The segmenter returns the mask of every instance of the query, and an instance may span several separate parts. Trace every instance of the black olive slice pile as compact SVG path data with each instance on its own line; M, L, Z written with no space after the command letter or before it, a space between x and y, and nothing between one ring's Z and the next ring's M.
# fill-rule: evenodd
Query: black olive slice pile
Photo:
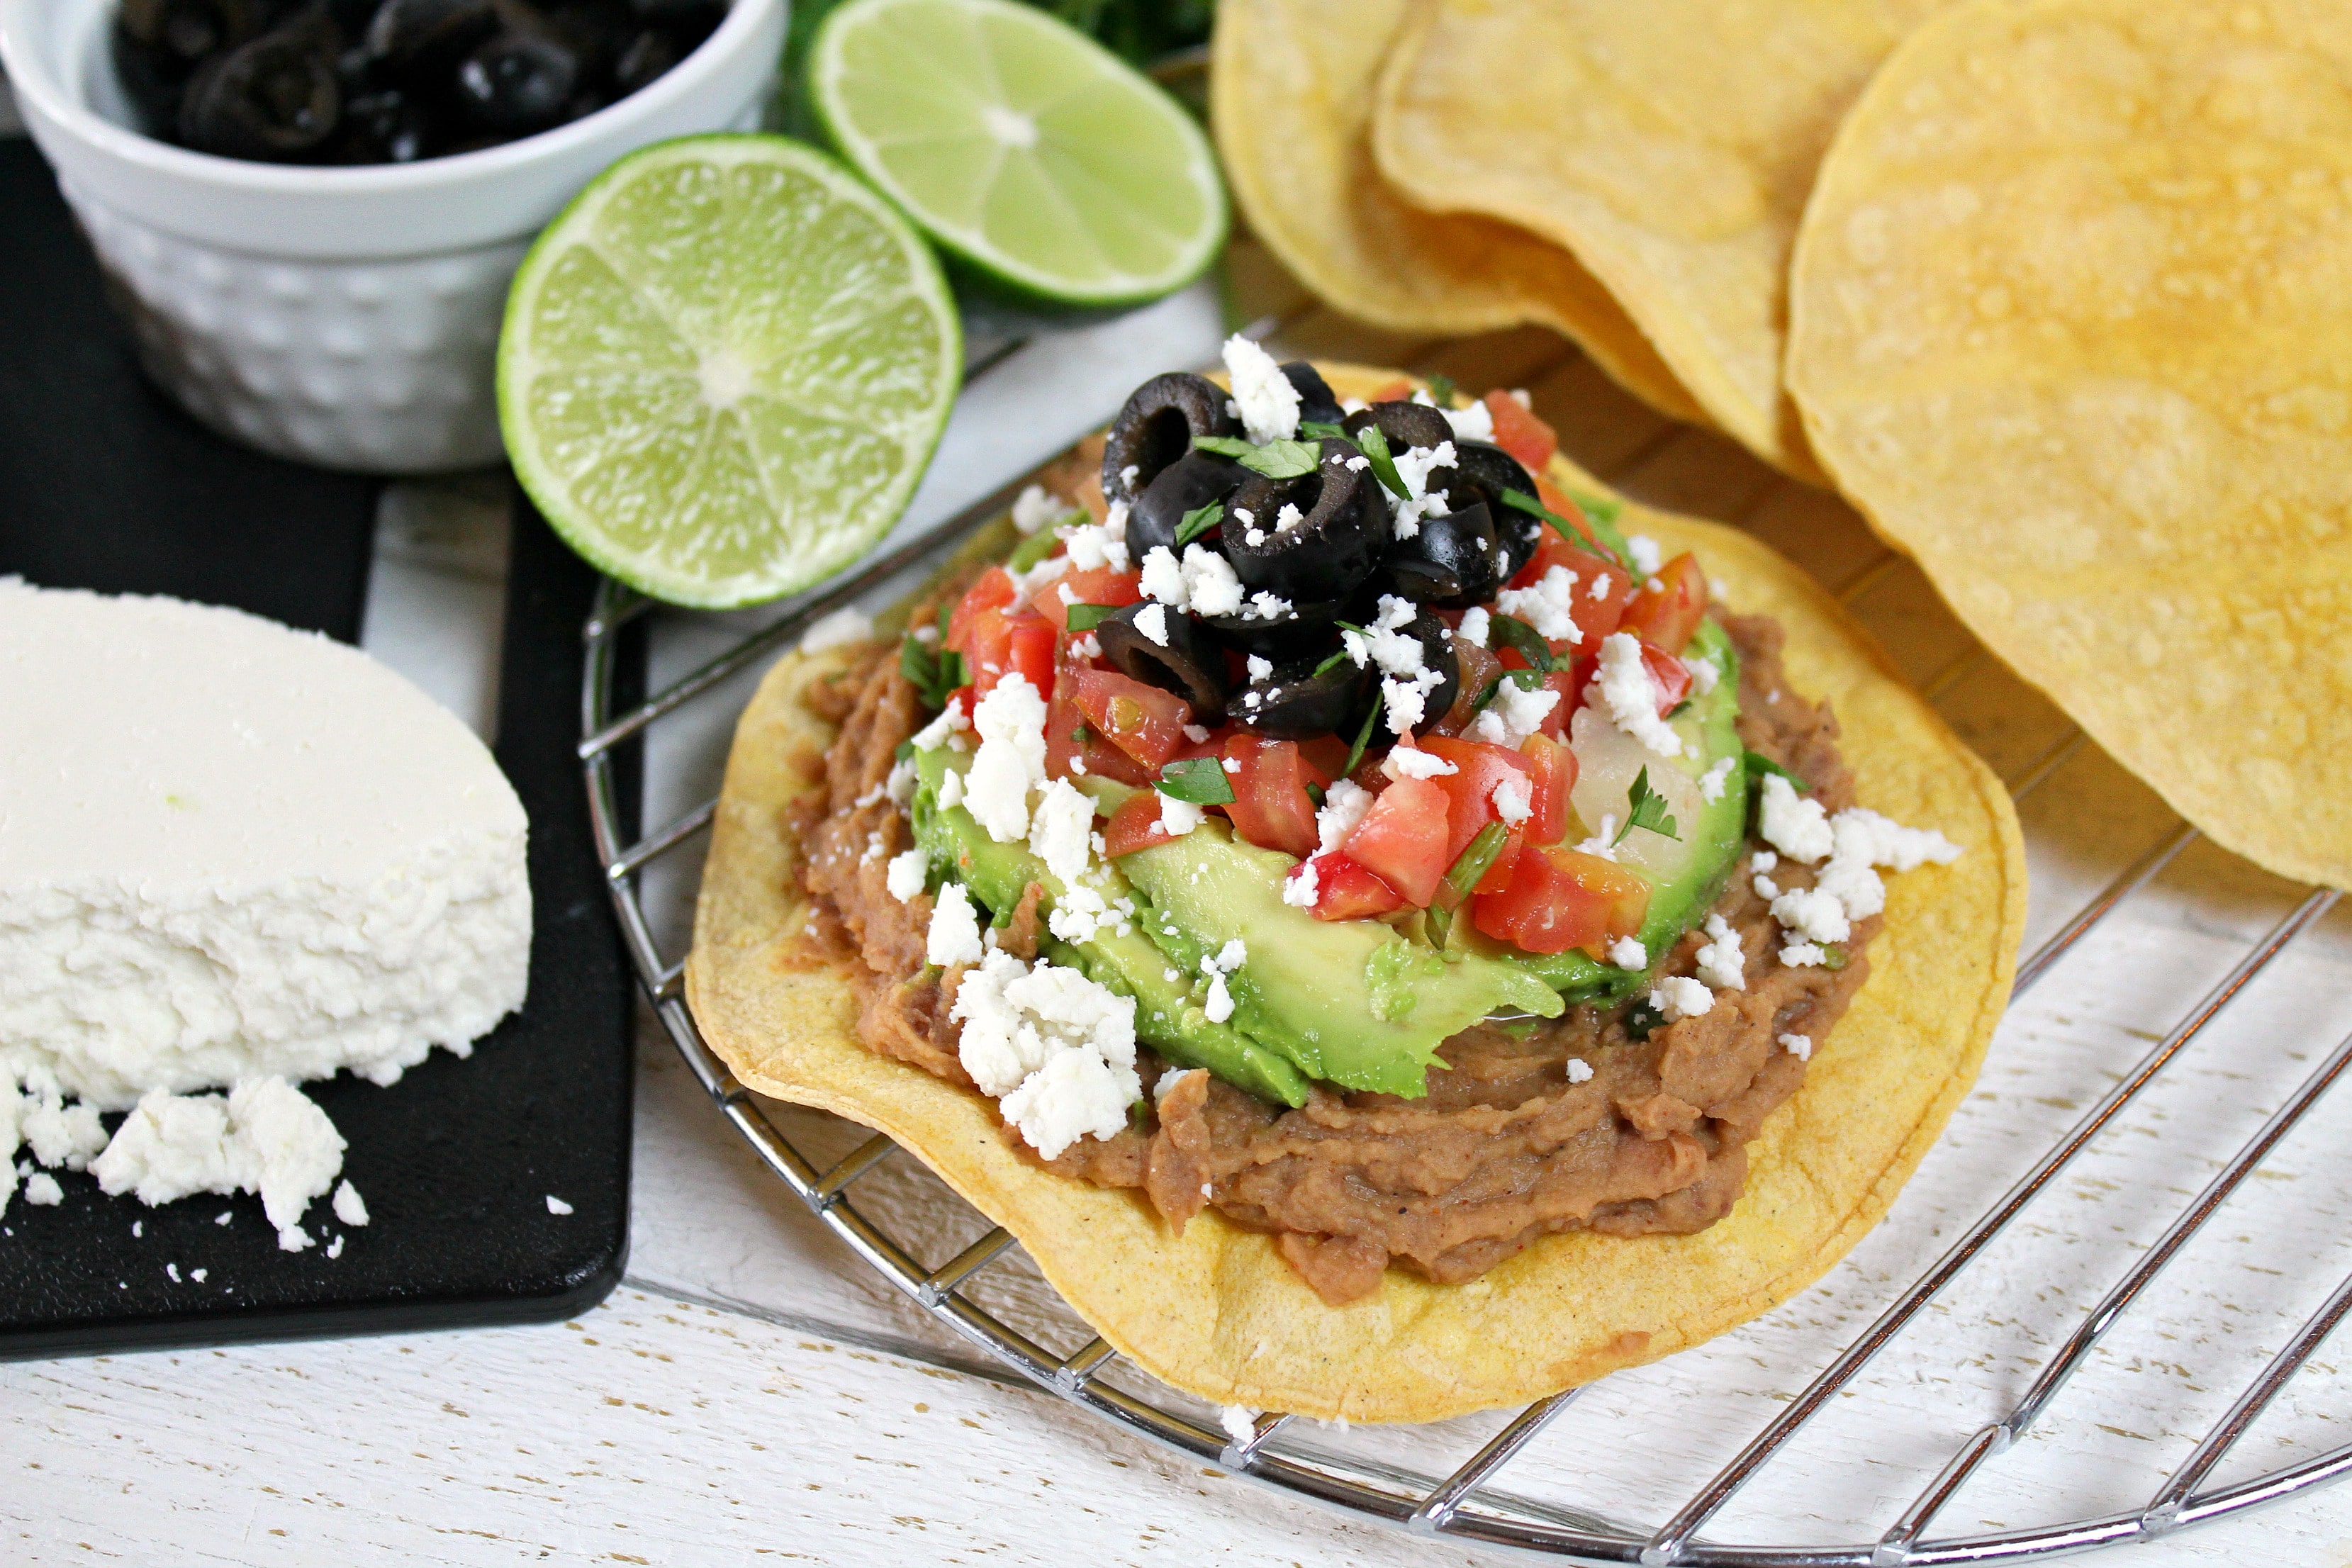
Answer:
M1226 710L1226 658L1224 650L1194 617L1150 599L1121 608L1097 625L1095 634L1105 656L1122 675L1176 692L1189 702L1196 721L1208 725L1222 721ZM1147 635L1136 621L1153 609L1160 613L1166 639L1164 645Z
M1390 592L1420 604L1444 608L1464 609L1489 601L1513 574L1508 554L1500 539L1490 509L1482 502L1441 516L1422 518L1414 537L1393 543L1381 568Z
M1503 499L1507 490L1534 498L1538 489L1526 469L1500 447L1486 443L1456 441L1456 458L1447 487L1448 501L1456 510L1484 504L1509 556L1504 581L1516 574L1533 557L1546 525L1539 518L1509 506Z
M1327 657L1294 660L1249 683L1232 700L1232 713L1239 722L1270 738L1297 740L1326 734L1350 734L1360 725L1374 689L1370 673L1342 656L1333 662Z
M1369 426L1378 426L1392 452L1416 447L1429 450L1454 439L1452 427L1443 413L1431 405L1404 401L1389 401L1370 405L1347 416L1341 426L1351 440Z
M1391 531L1379 486L1357 449L1347 441L1328 437L1319 443L1320 461L1314 473L1282 479L1252 474L1229 500L1223 536L1224 552L1245 588L1266 591L1296 603L1344 599L1371 574ZM1286 529L1280 525L1286 508L1296 508L1300 519Z
M1110 427L1106 442L1100 479L1106 500L1133 502L1161 473L1188 454L1198 438L1241 436L1242 425L1227 409L1229 399L1223 390L1199 374L1166 372L1144 383L1132 393Z
M345 164L408 162L486 147L568 122L641 89L692 53L725 18L725 0L123 0L113 28L112 48L118 77L151 133L202 152L249 160Z
M1297 417L1303 423L1340 424L1345 417L1339 400L1325 380L1310 363L1303 361L1283 363L1278 368L1300 397Z

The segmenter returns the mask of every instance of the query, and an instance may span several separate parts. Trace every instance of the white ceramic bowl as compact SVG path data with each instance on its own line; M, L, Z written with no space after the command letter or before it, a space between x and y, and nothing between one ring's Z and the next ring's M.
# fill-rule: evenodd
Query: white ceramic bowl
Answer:
M756 128L775 91L788 0L735 0L719 29L687 59L646 89L576 122L497 148L404 165L317 168L239 161L190 152L139 134L111 67L108 37L116 0L0 0L0 53L24 118L92 242L152 375L205 424L271 453L321 466L378 473L420 473L483 465L501 455L493 392L494 349L508 284L532 237L594 174L634 148L680 134Z

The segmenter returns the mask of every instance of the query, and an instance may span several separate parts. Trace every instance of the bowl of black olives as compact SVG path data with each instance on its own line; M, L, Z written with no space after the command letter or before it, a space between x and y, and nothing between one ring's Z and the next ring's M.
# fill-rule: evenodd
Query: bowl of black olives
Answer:
M295 460L382 474L479 467L499 457L492 360L507 285L535 234L600 170L635 148L677 135L760 127L774 97L788 0L0 0L0 52L25 120L99 254L152 375L199 418L234 437Z

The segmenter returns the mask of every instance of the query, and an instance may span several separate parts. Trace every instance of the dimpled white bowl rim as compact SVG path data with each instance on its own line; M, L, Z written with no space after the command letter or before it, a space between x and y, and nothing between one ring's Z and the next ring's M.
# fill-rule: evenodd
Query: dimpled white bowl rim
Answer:
M502 455L493 397L495 346L509 282L532 238L593 175L627 152L672 136L757 127L775 90L788 0L734 0L721 27L684 62L641 91L565 127L485 151L404 165L315 168L245 162L194 153L137 134L110 66L107 37L115 0L0 0L0 53L22 115L93 246L150 374L198 418L230 437L284 458L331 468L385 474L446 471L493 463Z

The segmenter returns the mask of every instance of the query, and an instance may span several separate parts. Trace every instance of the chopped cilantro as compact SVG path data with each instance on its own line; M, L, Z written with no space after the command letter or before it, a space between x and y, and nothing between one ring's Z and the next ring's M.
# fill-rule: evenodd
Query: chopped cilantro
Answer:
M1667 813L1664 797L1648 786L1645 764L1638 773L1629 792L1630 816L1612 841L1612 847L1622 841L1634 827L1642 827L1678 842L1678 834L1674 817Z
M1312 677L1320 677L1340 663L1349 661L1350 655L1343 648L1333 653L1318 664L1312 672Z
M1301 420L1297 427L1299 435L1303 437L1317 439L1328 438L1346 438L1343 426L1330 422Z
M1383 432L1374 424L1367 423L1354 438L1356 445L1368 460L1374 475L1387 489L1401 499L1410 499L1410 492L1397 469Z
M1351 747L1341 776L1352 774L1360 763L1373 736L1382 705L1377 699L1371 706Z
M1474 702L1472 712L1474 717L1489 706L1499 693L1501 686L1507 680L1526 690L1531 690L1542 683L1543 677L1532 669L1517 669L1507 671L1492 679Z
M1320 463L1320 448L1312 442L1277 439L1258 447L1234 437L1201 437L1194 439L1193 447L1230 457L1255 473L1273 479L1298 478L1315 472Z
M1084 603L1067 606L1067 628L1074 634L1081 634L1095 630L1105 621L1118 613L1119 606Z
M1665 1021L1662 1011L1653 1006L1645 997L1630 1006L1622 1016L1621 1021L1628 1038L1637 1041L1644 1040Z
M1500 496L1505 504L1546 521L1571 543L1589 550L1597 544L1602 552L1637 579L1643 575L1633 563L1630 550L1622 533L1612 525L1619 508L1598 498L1575 498L1591 530L1591 537L1533 497L1517 489L1505 489Z
M1497 638L1521 654L1538 675L1549 675L1554 669L1554 658L1548 642L1531 625L1515 616L1496 614L1489 616L1489 639Z
M910 635L902 640L899 664L900 671L913 686L929 710L943 709L950 694L969 682L961 655L952 650L933 649Z
M1027 537L1011 552L1006 561L1006 569L1014 574L1025 573L1049 557L1058 541L1055 531L1049 528Z
M1175 532L1175 547L1179 552L1219 525L1223 521L1224 510L1223 500L1211 502L1184 513Z
M1499 822L1489 822L1478 831L1445 874L1445 880L1458 900L1466 900L1492 868L1508 837L1508 830Z
M1809 793L1809 785L1805 780L1782 765L1750 749L1745 752L1745 764L1748 773L1760 784L1762 776L1766 774L1777 775L1787 780L1800 793Z
M1230 805L1237 799L1219 757L1208 756L1172 761L1163 767L1157 786L1159 793L1171 798L1198 805Z
M1453 379L1441 373L1432 373L1425 378L1430 396L1440 408L1450 408L1456 395L1456 384Z

